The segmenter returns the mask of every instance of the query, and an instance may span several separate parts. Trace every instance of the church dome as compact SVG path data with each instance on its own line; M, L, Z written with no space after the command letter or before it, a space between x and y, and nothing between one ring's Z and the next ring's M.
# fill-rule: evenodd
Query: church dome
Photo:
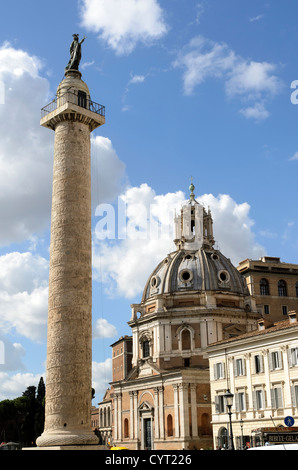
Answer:
M249 296L249 290L242 275L220 251L214 249L213 222L210 210L206 211L204 207L196 201L194 192L195 187L192 183L190 187L190 199L183 204L180 214L174 218L175 230L175 242L177 250L166 257L155 269L147 281L143 294L143 302L156 295L200 291L224 292L243 296Z
M199 291L227 292L239 295L247 296L249 293L244 278L228 259L220 252L220 251L202 248L196 251L186 250L178 250L168 255L155 269L152 273L147 282L143 294L143 302L156 295Z

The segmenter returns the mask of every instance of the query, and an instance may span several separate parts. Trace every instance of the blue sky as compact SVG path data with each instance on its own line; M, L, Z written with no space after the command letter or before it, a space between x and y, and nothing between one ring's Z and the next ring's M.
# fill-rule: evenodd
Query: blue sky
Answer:
M99 400L111 376L111 353L109 345L124 334L129 334L130 304L140 302L144 285L155 265L172 249L171 222L174 211L188 195L188 187L193 176L196 198L212 210L217 247L236 264L244 258L258 258L263 255L278 256L282 261L298 263L298 244L297 231L298 109L293 81L298 80L298 54L297 3L293 0L92 0L48 2L11 0L2 7L0 34L0 160L0 344L4 345L5 355L0 361L0 399L18 397L28 385L37 384L40 376L45 377L47 300L51 190L54 133L40 127L40 109L53 99L69 58L69 48L73 32L88 36L83 48L81 69L94 101L106 105L106 125L93 132L92 141L93 252L93 382ZM127 236L119 239L117 220L124 206L127 211ZM148 227L150 216L164 227L164 236L153 236Z

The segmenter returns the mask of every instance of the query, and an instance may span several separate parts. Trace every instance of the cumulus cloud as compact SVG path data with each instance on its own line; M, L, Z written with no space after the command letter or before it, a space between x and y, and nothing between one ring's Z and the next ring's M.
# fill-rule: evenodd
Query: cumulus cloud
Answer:
M25 391L27 387L32 386L36 386L37 388L41 375L34 374L30 373L19 373L11 375L6 372L0 372L0 401L6 399L13 399L19 397Z
M149 44L153 41L162 37L167 31L167 26L164 18L164 14L157 0L126 0L124 5L122 0L83 0L81 10L82 26L98 34L100 39L104 41L119 55L127 54L131 53L138 43Z
M106 319L102 318L96 321L95 329L94 327L93 330L93 338L95 339L112 338L116 336L117 336L117 330L115 326L109 323Z
M23 346L19 343L13 343L6 337L0 334L0 372L7 371L13 371L25 369L24 365L22 360L25 355L25 350Z
M109 387L109 383L112 381L112 358L108 358L103 362L92 362L92 385L95 390L96 394L104 394Z
M266 103L275 96L279 91L282 85L281 81L276 75L276 65L266 62L259 62L246 59L238 55L225 43L217 43L200 36L192 39L188 45L178 56L173 65L184 70L183 77L184 89L185 95L190 95L194 92L195 88L208 79L212 78L217 79L221 79L224 83L227 98L238 98L245 104L246 108L241 109L242 114L248 118L253 118L258 120L265 119L269 116L269 112L265 108Z
M0 231L0 245L8 245L12 243L31 239L49 227L50 222L52 179L54 133L41 127L39 121L41 107L50 101L48 80L42 77L42 62L37 58L20 49L15 49L6 42L0 49L0 83L4 91L4 98L0 108L1 125L0 130L0 184L1 188L0 203L0 217L2 221ZM92 137L92 194L94 204L114 198L121 188L121 182L125 176L125 166L119 159L109 139L102 137Z
M119 158L112 144L111 140L105 137L100 136L92 137L91 138L91 169L92 179L91 183L92 187L92 199L93 211L98 204L108 201L113 201L115 198L123 188L127 181L125 170L125 165Z
M45 340L46 336L47 311L48 293L48 261L37 255L30 253L19 253L15 252L4 255L0 257L0 328L1 332L7 333L14 330L19 334L34 341L39 342Z
M220 250L226 256L231 259L232 262L236 267L240 261L247 258L257 259L265 254L265 249L255 241L255 236L253 231L254 221L249 217L250 205L246 202L238 204L230 195L221 194L216 197L210 193L199 197L198 201L202 203L205 207L210 207L214 223L214 232L215 238Z
M288 160L293 161L294 161L298 160L298 151L296 151L293 156Z
M52 162L53 146L53 135L39 126L40 109L49 98L49 82L40 75L42 65L39 59L21 50L13 48L6 42L0 49L0 81L4 89L4 103L0 105L0 117L1 121L0 134L0 184L1 188L0 205L1 228L0 233L0 244L4 245L13 242L18 242L30 237L33 233L44 229L48 225L50 211Z
M122 194L118 202L118 211L124 211L125 228L121 227L119 220L109 231L109 222L116 214L115 210L111 211L111 219L106 212L99 222L94 234L94 252L93 256L94 278L104 284L108 294L123 296L130 299L140 295L151 272L162 259L169 253L175 250L173 224L174 215L180 208L185 199L185 195L180 191L163 195L157 195L153 189L145 183L138 187L132 187ZM264 248L256 243L252 229L254 223L249 216L250 206L246 203L238 204L228 195L204 195L197 198L206 208L210 207L214 221L214 234L221 250L236 266L239 261L248 257L257 258L264 254ZM101 234L106 231L107 239Z

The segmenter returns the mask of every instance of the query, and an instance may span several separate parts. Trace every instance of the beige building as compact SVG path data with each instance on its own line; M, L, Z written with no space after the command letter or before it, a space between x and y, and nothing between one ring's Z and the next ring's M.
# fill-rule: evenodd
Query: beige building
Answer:
M298 308L298 265L281 262L279 258L266 256L256 260L252 260L246 259L239 264L238 269L244 276L251 295L255 298L258 310L264 317L273 322L287 318L287 313L292 310Z
M132 305L132 312L129 324L132 333L131 337L124 337L112 345L113 379L111 386L113 402L113 444L133 449L189 449L212 448L210 382L207 350L213 343L255 330L259 316L255 304L241 274L222 253L214 248L213 227L211 213L206 211L195 199L192 184L190 199L183 206L181 212L175 219L176 238L176 250L165 257L152 272L145 286L141 303ZM131 368L126 362L130 356Z
M283 442L298 442L298 428L286 426L291 423L284 419L290 415L298 425L298 324L295 312L289 312L288 319L272 324L264 318L258 321L258 330L241 336L220 342L210 347L208 351L210 367L210 377L212 408L212 422L214 442L214 448L225 447L229 444L229 418L224 396L228 389L233 394L232 419L232 430L235 448L240 448L244 445L253 446L263 444L267 440L272 443Z

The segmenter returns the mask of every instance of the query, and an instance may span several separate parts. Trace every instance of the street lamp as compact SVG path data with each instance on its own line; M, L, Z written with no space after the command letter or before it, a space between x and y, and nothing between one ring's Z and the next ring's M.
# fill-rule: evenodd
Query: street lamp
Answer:
M226 405L228 409L229 420L230 428L230 442L229 449L231 450L235 450L234 447L233 438L232 425L232 421L231 417L232 415L231 408L233 404L233 400L234 396L230 391L229 388L224 396L226 401Z

